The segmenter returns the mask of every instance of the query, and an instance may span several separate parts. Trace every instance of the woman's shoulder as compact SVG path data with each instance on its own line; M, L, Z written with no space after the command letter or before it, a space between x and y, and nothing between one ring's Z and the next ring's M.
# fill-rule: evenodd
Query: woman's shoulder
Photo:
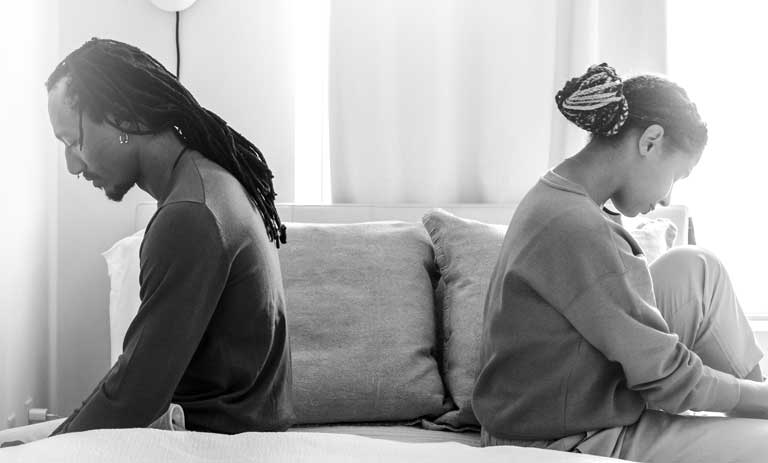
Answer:
M534 222L547 229L581 230L594 231L599 229L606 230L606 220L600 208L587 196L578 192L554 188L541 180L532 188L519 204L515 219L521 222Z

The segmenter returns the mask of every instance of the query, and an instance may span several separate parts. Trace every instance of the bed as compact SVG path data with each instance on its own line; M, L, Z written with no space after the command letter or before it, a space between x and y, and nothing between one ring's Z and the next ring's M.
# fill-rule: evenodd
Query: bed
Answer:
M277 433L245 433L230 436L207 433L164 431L151 429L128 429L124 430L99 430L62 435L16 447L0 450L0 461L24 463L42 461L89 463L155 462L178 463L211 462L286 462L309 461L360 462L428 462L442 463L476 461L488 462L597 463L617 460L586 455L529 448L506 446L478 448L455 442L405 443L386 439L366 437L342 433L295 432Z
M596 462L617 460L584 455L510 446L480 448L478 432L449 432L391 423L373 424L357 424L305 425L295 427L286 433L247 433L231 436L194 432L181 432L150 429L101 430L63 435L0 451L0 461L75 461L79 462L102 461L229 461L233 462L258 461L430 461L448 462L478 459L483 461L550 462ZM284 223L347 223L389 220L418 221L431 205L321 205L315 206L284 204L278 207ZM503 205L442 205L443 209L466 218L489 223L506 224L512 216L515 204ZM674 206L655 211L651 217L663 217L672 221L678 229L674 244L688 243L688 213L685 207ZM122 337L132 316L126 316L110 307L113 362L119 353ZM144 228L155 211L155 203L140 203L136 210L132 229L125 231L126 236ZM59 423L55 421L35 425L39 438L47 435Z

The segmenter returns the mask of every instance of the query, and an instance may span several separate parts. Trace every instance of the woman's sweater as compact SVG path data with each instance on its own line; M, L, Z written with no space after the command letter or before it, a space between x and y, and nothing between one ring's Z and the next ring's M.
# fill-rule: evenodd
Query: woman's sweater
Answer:
M492 276L485 303L480 373L474 390L473 408L482 426L495 438L528 440L555 439L585 431L633 424L646 408L662 409L671 413L689 410L730 411L740 398L737 378L702 365L700 358L673 335L656 306L651 276L639 245L622 226L606 218L582 187L550 171L535 185L518 206L507 232L501 253Z

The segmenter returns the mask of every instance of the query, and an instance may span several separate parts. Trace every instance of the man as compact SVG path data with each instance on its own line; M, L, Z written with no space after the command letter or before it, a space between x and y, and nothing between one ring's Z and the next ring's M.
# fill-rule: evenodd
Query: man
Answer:
M285 242L285 231L275 210L272 175L261 152L214 113L200 106L187 89L155 59L133 46L110 40L93 39L66 57L47 79L49 117L55 136L64 143L68 172L83 177L117 202L136 184L158 200L158 210L147 227L140 255L141 306L125 337L122 355L81 406L56 429L53 434L104 428L147 427L166 412L172 402L184 409L187 429L223 433L285 430L293 420L291 397L291 365L283 288L276 246Z

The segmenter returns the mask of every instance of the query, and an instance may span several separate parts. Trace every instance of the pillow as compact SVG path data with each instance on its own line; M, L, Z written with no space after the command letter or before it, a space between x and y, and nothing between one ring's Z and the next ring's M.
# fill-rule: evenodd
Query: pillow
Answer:
M287 304L288 325L291 338L295 411L298 423L315 423L409 421L424 417L436 417L444 411L444 390L435 357L436 335L433 287L438 278L431 242L420 223L373 222L358 224L287 224L289 243L279 251Z
M422 220L434 246L436 263L442 275L443 311L443 365L446 387L457 408L446 413L437 419L434 423L457 429L479 426L471 407L472 392L479 367L484 302L491 276L499 255L507 227L503 225L492 225L458 217L441 209L427 211Z
M441 209L426 212L423 221L434 245L436 262L442 276L440 287L443 311L443 368L447 391L457 407L438 418L434 423L450 428L458 429L479 426L471 407L471 397L475 379L479 369L480 345L485 297L493 270L498 259L507 229L507 225L494 225L461 218ZM670 219L637 218L631 221L630 233L638 242L645 253L649 264L673 245L678 230Z
M139 276L140 266L139 253L144 234L144 229L120 240L102 254L106 261L110 284L109 308L110 346L111 364L114 364L122 353L123 342L127 329L138 311L140 305L139 288Z
M677 227L671 220L664 218L640 218L633 220L627 224L628 230L632 236L638 243L643 250L649 265L665 252L672 247L677 236Z
M444 410L444 391L434 354L436 345L433 286L438 277L430 239L420 224L392 223L372 223L347 225L311 225L289 224L289 243L279 250L284 282L291 339L295 409L299 423L407 421L440 415ZM143 230L119 241L104 253L110 278L110 330L111 358L113 364L122 352L122 343L127 329L139 309L139 251L144 234Z

